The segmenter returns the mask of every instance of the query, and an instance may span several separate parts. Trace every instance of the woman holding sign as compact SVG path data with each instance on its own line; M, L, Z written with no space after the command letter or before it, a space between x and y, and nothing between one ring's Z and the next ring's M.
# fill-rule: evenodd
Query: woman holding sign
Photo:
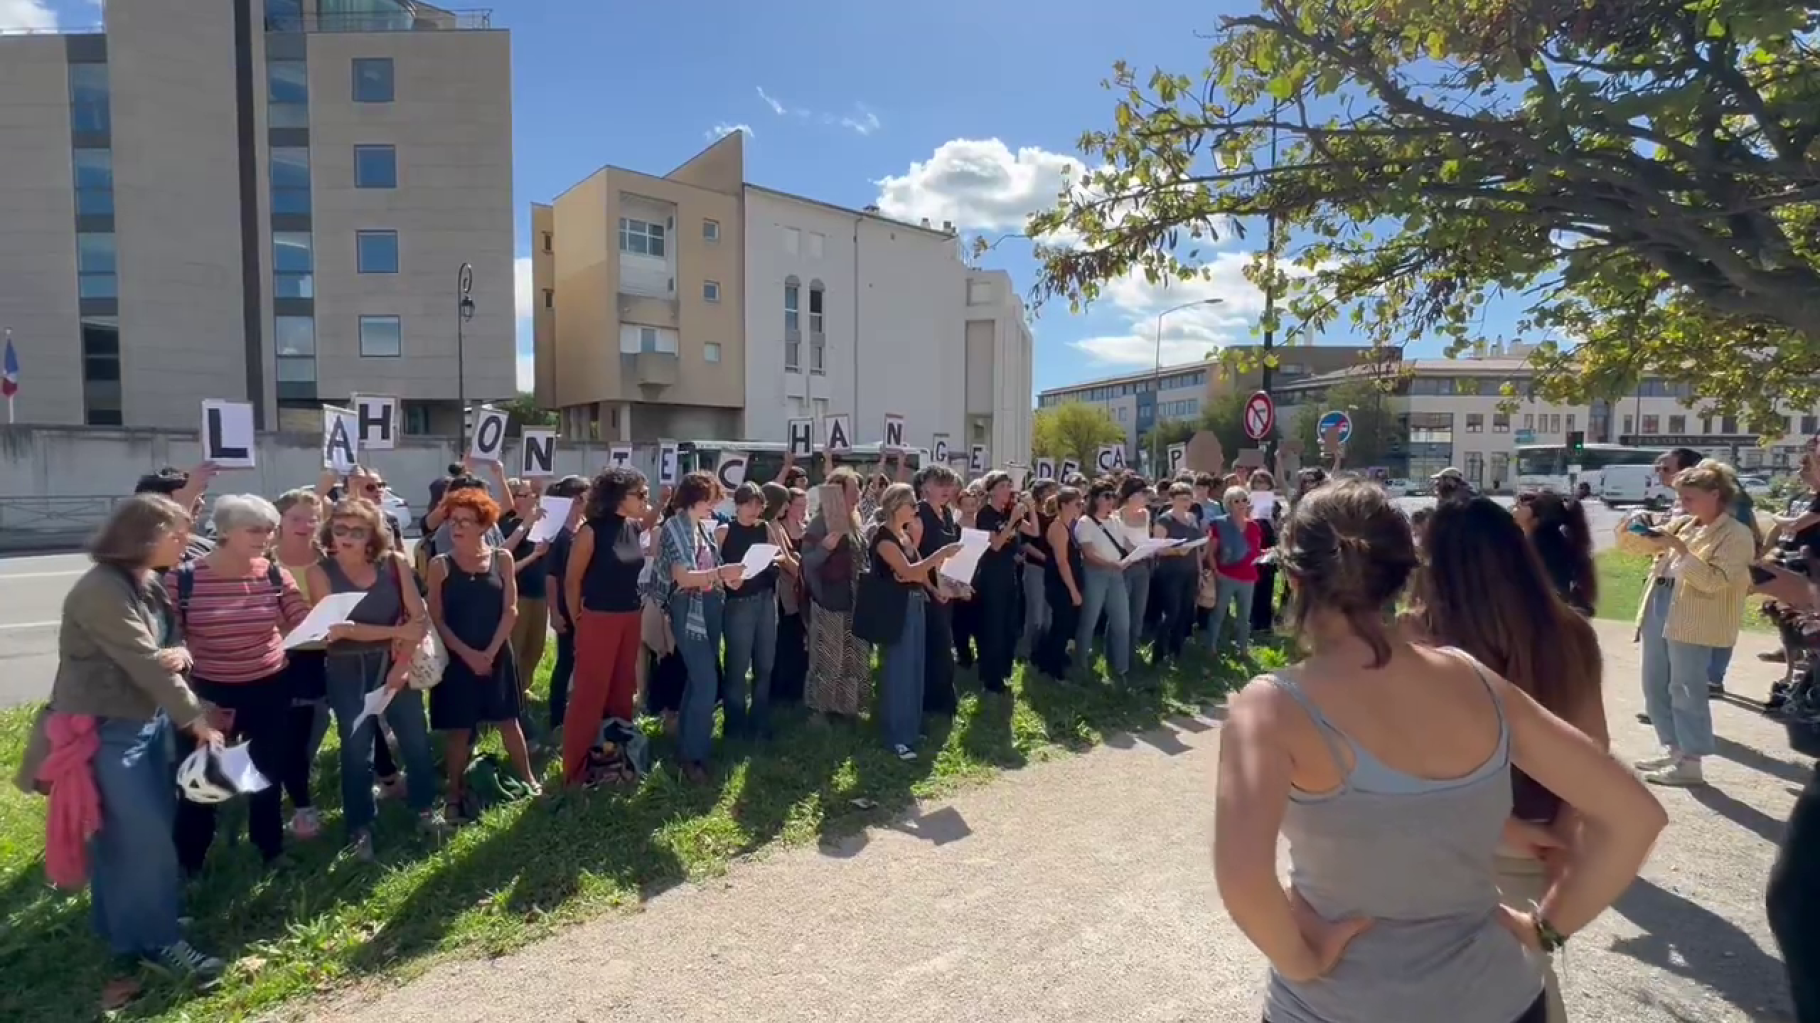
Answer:
M836 469L821 488L820 505L801 538L802 572L814 607L809 612L809 669L803 699L808 707L820 714L856 718L872 696L871 647L852 633L852 618L858 578L862 569L861 520L856 510L861 500L861 479L852 469Z
M774 564L752 574L743 574L736 590L728 594L724 608L725 662L723 697L724 735L729 738L744 737L768 738L772 672L775 664L778 621L777 589L778 569ZM765 518L766 499L760 485L747 480L738 487L734 496L734 519L717 527L716 536L723 565L739 565L755 545L779 546L775 524ZM748 669L751 673L750 708L747 704Z

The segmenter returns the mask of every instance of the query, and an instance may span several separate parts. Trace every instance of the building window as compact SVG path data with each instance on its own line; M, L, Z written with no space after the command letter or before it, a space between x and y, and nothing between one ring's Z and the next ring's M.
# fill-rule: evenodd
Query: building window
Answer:
M809 342L810 364L809 369L812 374L822 375L826 373L825 357L824 308L824 289L819 281L811 282L809 296L809 323L810 331Z
M397 315L372 315L359 317L359 334L360 354L364 357L399 357L402 353L401 322Z
M291 60L268 61L268 125L274 128L305 128L309 127L307 72L307 62Z
M619 219L619 244L620 252L662 258L666 257L666 230L664 225L631 218Z
M1652 414L1646 414L1642 416L1642 433L1646 435L1657 435L1659 432L1659 416Z
M1820 432L1820 416L1808 415L1801 416L1801 433L1806 436L1810 437Z
M791 255L798 255L800 247L800 230L795 228L785 227L782 233L782 242L785 253Z
M270 150L270 174L272 213L306 215L311 214L311 177L308 147L276 147Z
M353 76L352 101L359 103L390 103L394 101L395 84L394 79L394 61L390 58L356 58L352 60Z
M704 241L714 243L720 242L720 226L718 221L708 219L703 220L702 233Z
M389 230L357 231L357 269L360 274L395 274L399 272L399 248L397 231Z
M1572 413L1566 414L1565 428L1567 432L1573 432L1577 430L1577 415Z
M543 289L543 307L546 309L553 309L553 299L554 293L552 289Z
M1738 422L1736 416L1725 416L1721 418L1720 431L1723 435L1736 435L1738 432Z
M74 176L76 213L85 216L108 216L114 213L112 186L113 181L110 149L76 149L74 153Z
M84 232L77 235L79 286L79 297L87 299L110 299L118 297L116 272L117 262L115 234L109 232Z
M1671 434L1684 434L1686 431L1686 416L1684 415L1672 415L1668 416L1668 432Z
M306 357L315 358L314 320L312 316L281 316L274 317L274 352L276 356L288 358Z
M820 233L812 232L808 235L808 254L810 258L819 259L823 257L825 244L825 236Z
M800 332L799 304L800 286L794 282L785 284L784 291L784 327L787 332Z
M812 335L819 335L824 333L824 290L819 281L811 284L809 299L809 330Z
M354 169L355 187L363 189L392 189L397 187L396 149L391 145L355 145L354 150Z
M1533 414L1525 414L1523 418L1523 430L1533 432L1535 418Z
M626 324L621 326L621 354L679 354L678 334L675 330Z
M274 269L274 297L284 299L313 299L313 256L312 235L307 232L273 232Z
M1483 432L1483 413L1466 413L1465 430L1468 433L1479 433Z
M1634 420L1633 416L1628 414L1623 416L1621 433L1628 435L1633 433L1633 428Z
M85 421L88 425L123 425L121 405L119 326L115 317L83 317L80 322L83 365Z
M713 364L717 364L721 362L721 357L722 353L720 344L713 342L705 342L703 348L703 356L706 363Z
M69 65L69 77L72 132L82 134L97 134L110 132L111 116L109 100L109 72L106 63L76 63Z
M1508 433L1511 429L1511 419L1509 414L1504 412L1493 412L1492 429L1494 433Z
M712 303L718 303L720 300L720 286L718 282L712 281L704 281L703 286L703 297L705 301Z
M541 232L542 251L548 255L553 252L553 239L552 232Z

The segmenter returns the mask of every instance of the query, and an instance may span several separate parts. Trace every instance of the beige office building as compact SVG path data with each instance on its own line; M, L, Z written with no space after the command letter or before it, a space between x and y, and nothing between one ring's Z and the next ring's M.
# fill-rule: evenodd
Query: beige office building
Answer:
M319 404L345 402L352 393L397 395L407 433L452 433L459 427L461 400L508 398L515 390L510 48L508 36L484 15L452 13L405 0L117 0L105 6L105 31L0 35L0 327L11 328L23 372L16 418L31 423L195 428L204 398L250 401L262 428L320 429ZM471 317L463 321L458 283L462 264L472 264Z

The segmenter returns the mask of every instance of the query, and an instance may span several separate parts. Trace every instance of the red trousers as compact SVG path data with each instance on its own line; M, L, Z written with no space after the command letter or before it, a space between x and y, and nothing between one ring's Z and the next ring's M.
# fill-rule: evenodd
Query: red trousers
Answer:
M563 727L563 758L565 783L580 784L585 774L589 750L596 742L603 722L610 717L633 721L636 712L637 664L641 642L641 612L606 613L583 610L573 624L576 662L573 681Z

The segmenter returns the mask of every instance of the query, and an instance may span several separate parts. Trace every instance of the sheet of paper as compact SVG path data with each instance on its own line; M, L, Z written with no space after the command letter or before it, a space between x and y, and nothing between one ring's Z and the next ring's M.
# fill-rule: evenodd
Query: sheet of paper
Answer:
M1150 538L1142 541L1127 555L1122 559L1121 564L1127 566L1155 555L1158 551L1179 545L1181 541L1170 539L1160 539Z
M367 595L364 591L326 595L310 612L306 618L283 642L283 649L291 649L325 639L331 626L347 621L352 611Z
M367 718L376 717L384 711L391 701L395 692L387 686L368 692L364 700L362 709L353 722L349 729L351 735Z
M743 570L742 578L754 577L771 567L781 553L781 548L772 544L753 544L746 552L740 563Z
M1193 550L1205 546L1208 542L1208 537L1202 537L1195 540L1184 542L1179 544L1179 549L1184 550Z
M252 794L268 788L271 783L253 764L249 743L244 743L223 748L219 754L219 767L239 794Z
M1272 518L1276 507L1276 495L1269 491L1255 491L1251 494L1252 510L1252 515L1254 519L1267 521Z
M941 565L938 574L946 579L965 585L970 585L977 570L981 558L989 551L991 534L983 530L963 527L960 542L962 550Z
M541 496L539 500L540 507L544 510L544 517L534 524L526 538L533 543L547 542L555 538L561 531L570 513L575 498L550 496L546 494Z

